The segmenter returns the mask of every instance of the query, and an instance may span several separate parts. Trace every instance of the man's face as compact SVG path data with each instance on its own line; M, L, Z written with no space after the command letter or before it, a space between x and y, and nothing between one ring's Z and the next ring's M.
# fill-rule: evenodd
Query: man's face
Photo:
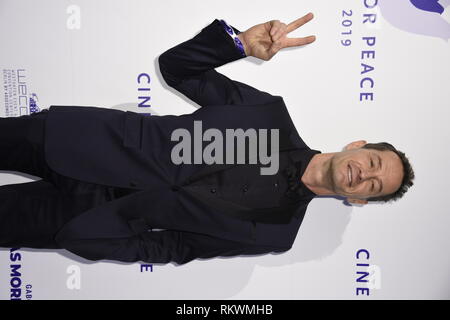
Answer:
M350 199L362 199L390 194L394 192L400 187L403 176L403 166L399 157L393 151L380 151L372 149L364 149L360 147L366 143L353 143L348 145L344 151L336 153L330 160L329 176L331 187L335 193Z

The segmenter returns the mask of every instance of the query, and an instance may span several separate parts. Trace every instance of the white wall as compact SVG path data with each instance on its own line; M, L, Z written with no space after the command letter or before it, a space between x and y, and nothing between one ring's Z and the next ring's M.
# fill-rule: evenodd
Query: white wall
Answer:
M116 1L34 1L0 0L1 79L0 116L17 116L30 111L26 108L21 110L18 102L5 103L5 70L24 69L28 97L36 93L40 109L53 105L91 105L139 112L137 74L144 72L151 76L151 110L161 114L180 114L192 112L198 106L166 87L160 75L156 58L165 50L192 37L216 18L223 19L241 31L274 18L288 23L312 11L315 19L292 33L290 37L316 35L317 41L307 47L283 49L268 63L250 57L216 69L229 77L283 98L302 138L311 148L327 152L338 152L349 142L362 139L372 142L388 141L407 154L416 173L415 184L403 198L392 204L372 204L362 207L347 206L335 198L317 198L311 202L293 248L286 254L194 261L184 266L154 265L153 272L140 272L140 265L111 262L92 263L63 250L22 249L22 288L31 283L33 299L125 298L296 299L425 299L450 297L449 212L446 203L449 177L448 165L450 81L449 6L443 15L413 8L409 1L380 1L374 9L366 10L362 0L328 1L205 1ZM367 270L357 266L356 251L363 248L370 252L369 263L373 272L370 296L356 295L356 272ZM9 300L10 264L8 249L0 249L0 298ZM374 79L373 101L359 101L359 82L366 75ZM0 184L28 182L39 178L1 171ZM67 288L67 268L75 265L81 273L81 289ZM370 26L362 23L364 13L377 14L377 23ZM361 59L361 50L375 49L375 59ZM369 49L361 39L365 36L376 36L376 44ZM360 75L362 62L374 66L374 71ZM341 45L341 40L349 38L353 42L347 47ZM353 22L346 28L341 23L347 18ZM353 13L348 17L342 17L342 10ZM8 94L17 94L17 90L7 88ZM79 22L81 29L69 29ZM341 35L350 30L351 36Z

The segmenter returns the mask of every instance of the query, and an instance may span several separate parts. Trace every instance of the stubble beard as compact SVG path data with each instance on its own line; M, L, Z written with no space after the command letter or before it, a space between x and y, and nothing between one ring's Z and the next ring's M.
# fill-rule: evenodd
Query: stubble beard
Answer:
M336 190L335 175L334 177L335 169L334 158L331 158L329 162L329 166L327 172L326 170L326 174L325 178L330 187L335 194L339 194L339 190Z

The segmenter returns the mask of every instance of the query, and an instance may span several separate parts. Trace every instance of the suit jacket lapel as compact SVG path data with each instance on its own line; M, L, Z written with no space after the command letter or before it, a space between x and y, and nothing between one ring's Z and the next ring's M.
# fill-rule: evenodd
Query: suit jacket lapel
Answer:
M213 164L211 165L204 165L197 171L193 174L185 181L184 185L190 182L200 179L205 176L213 173L219 171L228 169L238 164ZM279 132L279 152L293 150L298 149L293 143L291 139L291 131L287 132L283 127ZM246 152L246 162L248 163L249 158ZM270 146L268 149L270 150Z

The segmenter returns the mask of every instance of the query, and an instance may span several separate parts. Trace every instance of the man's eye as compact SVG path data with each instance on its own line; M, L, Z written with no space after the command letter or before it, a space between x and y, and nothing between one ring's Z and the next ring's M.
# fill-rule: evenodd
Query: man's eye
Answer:
M370 159L371 168L373 168L373 161L374 160Z
M372 181L372 186L371 191L374 191L374 183Z

